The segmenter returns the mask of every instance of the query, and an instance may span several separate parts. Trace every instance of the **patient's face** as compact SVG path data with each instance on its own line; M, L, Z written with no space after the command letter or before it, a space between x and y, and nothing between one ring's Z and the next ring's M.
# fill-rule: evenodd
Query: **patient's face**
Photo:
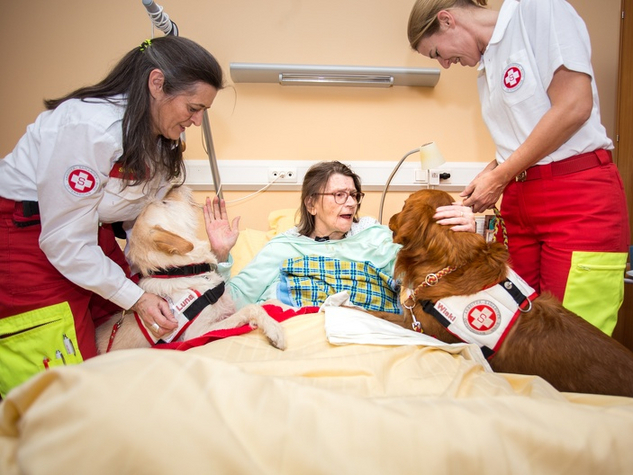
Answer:
M310 237L321 236L329 236L331 240L337 240L342 238L350 230L357 207L357 201L349 195L344 203L338 204L332 194L325 194L315 196L312 208L308 210L315 216L315 229L313 233ZM330 177L321 193L329 193L341 191L352 192L357 191L353 179L344 175L336 174Z

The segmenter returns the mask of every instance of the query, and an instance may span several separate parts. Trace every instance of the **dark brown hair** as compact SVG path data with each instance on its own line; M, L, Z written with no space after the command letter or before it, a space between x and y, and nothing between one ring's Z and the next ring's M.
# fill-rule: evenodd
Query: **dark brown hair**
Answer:
M180 143L161 136L158 140L152 130L150 111L150 95L148 84L150 72L158 68L164 75L163 91L168 95L174 96L189 90L198 82L206 83L218 90L223 89L223 72L216 59L205 49L196 43L183 37L173 36L165 36L149 40L128 52L102 81L94 85L80 88L61 98L44 101L46 108L52 110L68 99L97 99L112 101L115 96L123 95L126 99L127 104L123 119L123 153L118 162L129 176L125 180L126 185L142 183L151 180L158 174L164 176L168 181L178 177L184 182L184 165Z

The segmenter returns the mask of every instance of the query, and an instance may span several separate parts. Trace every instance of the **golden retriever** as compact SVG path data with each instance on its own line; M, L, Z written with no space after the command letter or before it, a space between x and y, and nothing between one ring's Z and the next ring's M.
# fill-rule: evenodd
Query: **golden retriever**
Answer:
M456 337L474 335L479 327L483 332L491 330L490 319L484 324L474 310L481 311L486 298L460 308L455 312L446 309L441 302L455 302L454 296L471 296L504 282L506 290L500 289L501 295L516 290L521 280L509 269L507 252L502 243L487 243L483 237L474 233L452 231L446 226L438 225L433 218L437 207L454 202L449 194L438 190L421 190L408 197L401 212L394 215L389 224L395 242L402 245L395 264L395 275L402 279L404 314L397 323L409 328L418 322L422 331L445 342L452 343L470 339ZM633 397L633 353L625 347L561 305L559 301L548 293L525 300L528 290L514 298L521 306L514 315L514 324L507 328L490 353L489 361L493 371L541 376L560 391L615 395ZM456 325L469 320L475 318L478 326L460 330ZM434 315L445 316L443 325ZM489 349L484 343L479 345L484 351ZM450 324L451 331L447 330L446 324ZM513 284L506 281L509 276Z
M236 312L234 304L228 290L224 291L224 281L217 272L217 260L207 240L197 238L202 221L201 207L193 201L191 191L187 186L173 188L162 200L156 200L149 202L138 217L131 232L129 243L129 258L132 266L142 274L139 284L144 290L158 295L166 299L174 310L180 311L180 320L185 323L170 336L169 341L184 341L204 334L210 331L240 327L248 323L253 328L259 327L268 338L273 346L283 350L286 346L283 328L258 305L248 305ZM150 347L156 338L133 313L115 314L97 329L97 347L100 353L117 349ZM190 314L185 319L186 309L196 309L193 304L205 307L197 316Z

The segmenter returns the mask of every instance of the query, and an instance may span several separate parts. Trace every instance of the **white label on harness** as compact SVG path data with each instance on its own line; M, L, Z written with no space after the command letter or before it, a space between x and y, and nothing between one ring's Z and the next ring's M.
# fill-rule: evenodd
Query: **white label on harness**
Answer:
M474 343L481 347L485 346L495 351L499 348L520 312L518 304L503 286L503 284L498 284L490 288L483 290L473 295L449 297L438 301L435 305L435 309L450 322L447 329L465 342ZM532 300L536 297L535 291L513 271L509 269L507 278L520 290L523 295Z
M191 322L184 314L185 310L200 296L200 293L192 289L188 289L171 296L162 296L168 303L172 312L178 323L178 327L170 334L159 338L155 336L153 332L148 329L147 334L153 341L155 344L160 341L168 343L180 336Z

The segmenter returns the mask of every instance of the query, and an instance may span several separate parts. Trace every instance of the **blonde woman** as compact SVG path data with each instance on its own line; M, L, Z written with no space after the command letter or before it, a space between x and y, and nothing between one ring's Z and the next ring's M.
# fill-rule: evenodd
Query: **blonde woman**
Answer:
M590 40L585 24L570 4L563 0L505 0L499 12L486 7L486 0L418 0L413 7L408 24L408 35L411 47L422 55L436 60L445 68L458 64L479 69L478 84L483 117L496 145L496 158L462 192L465 204L480 212L493 207L502 195L501 211L507 227L510 254L515 268L537 292L550 291L566 306L611 335L623 297L623 274L629 242L629 222L621 176L611 158L612 143L601 123L598 96L591 60Z

